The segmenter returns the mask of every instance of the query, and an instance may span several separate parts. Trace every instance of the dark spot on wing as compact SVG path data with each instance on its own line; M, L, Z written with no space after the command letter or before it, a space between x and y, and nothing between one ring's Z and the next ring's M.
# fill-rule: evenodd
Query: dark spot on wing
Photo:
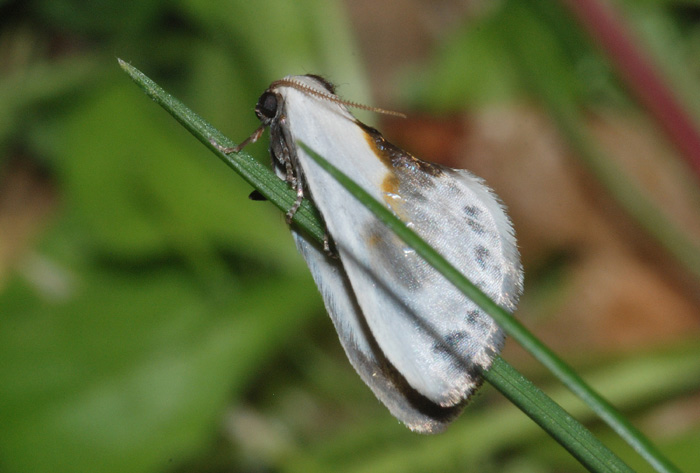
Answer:
M443 340L435 342L432 348L433 352L445 354L452 356L466 355L462 347L468 341L470 334L464 331L455 331L445 336Z
M440 341L436 341L433 345L432 349L434 353L448 357L452 365L463 374L472 382L481 384L481 368L474 362L474 349L478 350L482 348L482 343L478 340L474 340L472 335L465 331L454 331L446 336Z
M469 311L466 317L467 321L470 325L475 324L477 320L480 316L480 311L478 310L473 310Z
M482 245L478 245L475 249L475 254L477 263L482 270L486 268L487 261L490 257L490 252L487 248Z
M468 338L469 334L463 331L455 331L445 336L445 340L448 345L454 346L458 346L460 342Z
M472 327L481 332L485 332L489 329L491 320L485 313L477 309L469 311L466 317L467 324Z
M480 223L476 220L472 219L468 219L467 222L468 226L478 235L483 235L486 231L485 227Z
M469 379L480 384L483 382L482 373L482 368L477 364L473 362L468 363L470 364L463 364L464 371L465 371Z
M465 206L464 211L467 216L473 219L474 219L478 220L482 211L479 207L472 205L467 205L469 206Z

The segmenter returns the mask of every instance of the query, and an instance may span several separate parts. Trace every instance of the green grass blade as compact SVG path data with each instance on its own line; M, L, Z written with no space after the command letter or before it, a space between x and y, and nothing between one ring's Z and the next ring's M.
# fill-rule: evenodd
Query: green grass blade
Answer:
M490 370L484 373L485 379L550 435L568 451L583 465L591 471L634 471L596 438L593 434L542 391L523 376L501 357L497 357Z

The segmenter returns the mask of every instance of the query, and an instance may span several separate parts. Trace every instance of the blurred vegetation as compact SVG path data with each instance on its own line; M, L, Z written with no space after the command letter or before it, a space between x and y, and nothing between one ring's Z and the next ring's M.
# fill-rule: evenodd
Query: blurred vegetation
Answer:
M270 205L246 199L250 189L143 95L117 66L116 56L131 62L234 139L242 140L258 125L252 112L257 97L271 81L288 74L317 72L342 85L343 96L369 104L371 77L356 42L357 30L342 3L313 0L137 2L24 1L0 1L0 461L1 472L306 471L578 471L579 466L520 413L484 394L446 434L429 438L416 436L397 424L360 381L344 357L307 270L293 248L281 214ZM605 62L564 10L531 2L504 1L487 4L443 34L426 64L395 73L402 103L438 113L539 99L532 66L581 114L602 108L640 113ZM697 407L699 345L696 331L692 339L628 355L576 354L588 363L593 384L633 417L648 421L651 407L677 398ZM675 90L694 114L698 112L698 10L691 2L646 0L619 5L644 38ZM700 421L663 438L663 451L689 472L700 462ZM607 439L634 468L647 469L615 439ZM554 396L575 413L581 408L564 393ZM265 140L250 151L267 163ZM527 301L523 301L536 313L538 300Z

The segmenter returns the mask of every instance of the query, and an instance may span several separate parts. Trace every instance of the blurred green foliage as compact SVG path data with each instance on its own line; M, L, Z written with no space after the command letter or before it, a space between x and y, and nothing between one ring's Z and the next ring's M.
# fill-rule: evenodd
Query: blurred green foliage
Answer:
M368 83L352 28L341 3L315 0L136 2L0 1L0 179L19 162L32 161L56 183L58 206L32 248L16 260L0 288L0 471L12 472L278 471L505 471L576 469L575 462L548 443L537 443L536 427L508 406L470 410L446 435L432 438L416 437L397 424L352 372L339 347L316 290L287 233L281 214L269 205L245 198L251 190L140 92L116 65L116 55L132 62L229 135L241 141L258 125L252 112L257 97L270 81L288 74L316 72L342 83L344 96L369 103ZM403 83L407 101L437 110L511 99L528 91L527 80L512 62L503 28L529 27L531 47L546 48L554 35L559 41L553 68L555 82L579 103L628 104L608 69L562 12L499 2L477 22L448 34L431 67ZM595 375L614 401L634 410L690 387L696 369L697 345L640 359L631 366L601 368ZM680 23L673 15L674 2L646 2L633 10L637 21L661 32L653 48L665 52L672 78L687 92L694 83L676 67L687 57L674 47L677 37L698 38L696 24ZM680 465L693 465L697 454L698 431L679 440L672 447ZM668 375L655 391L628 381L650 372ZM506 449L531 450L531 459L496 456ZM265 143L251 147L251 152L267 162ZM693 39L680 43L688 52L698 50ZM581 85L582 70L591 81Z

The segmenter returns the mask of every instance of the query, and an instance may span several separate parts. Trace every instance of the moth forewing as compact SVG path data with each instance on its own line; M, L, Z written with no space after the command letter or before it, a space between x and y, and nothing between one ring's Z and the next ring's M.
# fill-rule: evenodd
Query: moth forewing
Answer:
M327 310L335 327L344 350L353 367L379 400L386 406L393 415L413 431L427 434L441 432L463 410L461 405L449 408L440 407L431 402L411 387L386 358L377 344L361 312L349 281L339 259L329 258L327 254L292 229L297 247L304 258L321 293Z
M503 333L492 319L400 240L298 146L300 140L346 174L372 196L382 202L506 310L513 310L522 286L522 272L510 222L497 198L479 179L469 173L423 162L387 142L377 131L357 121L327 83L314 76L295 76L276 81L260 99L267 108L262 119L271 126L271 147L277 173L317 206L338 254L335 259L318 251L295 232L298 247L305 257L350 360L365 382L396 417L418 432L440 431L459 411L462 405L481 384L481 370L487 369L503 344Z

